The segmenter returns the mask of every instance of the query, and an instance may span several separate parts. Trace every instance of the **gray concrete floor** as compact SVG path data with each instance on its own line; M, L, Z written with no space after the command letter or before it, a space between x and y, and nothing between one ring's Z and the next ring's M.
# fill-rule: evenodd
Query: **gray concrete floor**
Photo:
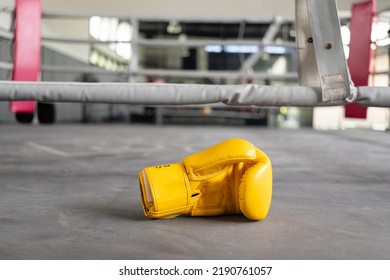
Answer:
M283 130L252 127L185 126L122 125L75 125L33 126L0 124L0 259L390 259L390 134L386 132L348 130L344 131ZM174 219L150 220L144 217L139 196L138 171L147 166L180 161L182 157L231 137L239 137L251 141L270 156L274 170L274 196L269 216L261 222L251 222L241 215L214 217L178 217Z

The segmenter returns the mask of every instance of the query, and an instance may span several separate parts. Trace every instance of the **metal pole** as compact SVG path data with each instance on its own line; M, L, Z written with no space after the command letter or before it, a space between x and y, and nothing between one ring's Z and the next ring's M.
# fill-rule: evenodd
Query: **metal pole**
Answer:
M134 17L132 17L130 21L131 23L132 28L131 47L132 53L131 57L129 61L129 70L130 74L128 80L128 81L132 83L136 82L136 74L138 70L139 66L138 46L139 30L139 22L138 18Z

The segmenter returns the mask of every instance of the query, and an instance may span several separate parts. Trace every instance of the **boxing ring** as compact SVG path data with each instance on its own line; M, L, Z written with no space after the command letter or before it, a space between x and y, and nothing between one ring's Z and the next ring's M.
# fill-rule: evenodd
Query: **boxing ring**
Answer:
M126 84L110 83L100 83L96 85L87 83L21 82L0 82L0 101L24 101L59 102L105 103L145 105L180 105L221 103L234 106L294 106L303 107L332 106L353 103L366 106L385 107L390 107L389 87L378 87L356 86L352 83L342 45L336 1L325 1L320 4L312 0L296 0L296 22L297 32L296 45L299 57L299 86L228 85L174 84L165 85L157 84L144 84L131 82ZM270 38L275 36L272 25L262 43L269 43ZM130 73L140 70L130 68ZM276 19L273 25L281 24ZM185 44L194 45L193 41ZM368 22L372 21L371 17L367 18ZM326 23L327 28L321 28ZM243 77L248 74L243 71Z
M389 178L388 134L369 131L344 131L284 130L243 127L211 127L119 125L82 126L61 124L54 126L24 126L0 125L0 224L0 259L323 259L390 259ZM323 21L328 22L330 16L337 17L335 1L297 0L297 11L300 16L298 42L300 61L299 86L270 86L251 84L227 85L124 83L101 83L0 81L0 101L19 101L97 103L144 105L185 105L221 103L230 106L254 106L267 107L296 106L300 107L335 106L353 103L365 106L390 107L390 89L386 87L356 86L352 83L342 48L338 20L331 21L330 32L323 34ZM242 136L260 147L271 157L275 173L273 201L269 215L264 221L253 223L240 216L202 217L180 217L168 220L145 220L139 198L138 173L142 167L177 161L223 139Z

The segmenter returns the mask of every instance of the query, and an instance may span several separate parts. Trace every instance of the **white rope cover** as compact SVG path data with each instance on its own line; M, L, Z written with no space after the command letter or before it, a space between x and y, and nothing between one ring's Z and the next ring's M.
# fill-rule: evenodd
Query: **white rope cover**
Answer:
M187 105L221 103L228 105L246 106L250 105L275 107L284 106L309 107L322 106L332 106L344 104L346 100L338 100L327 102L322 102L322 92L320 87L292 86L267 86L250 84L242 85L218 85L184 84L135 83L83 83L49 82L25 82L3 81L0 84L0 101L13 101L32 100L44 102L69 102L127 104L142 105ZM390 107L390 88L384 87L358 87L357 103L368 106Z
M367 106L380 107L390 107L390 87L378 87L364 86L360 86L362 87L358 87L358 94L356 102L357 103L361 105Z
M9 101L32 100L46 102L74 102L97 103L135 104L140 105L181 105L223 103L230 105L284 106L285 105L310 107L322 104L322 93L320 88L314 88L298 86L262 86L250 84L248 85L213 85L191 84L170 84L148 83L69 83L47 82L10 82L0 82L0 101Z

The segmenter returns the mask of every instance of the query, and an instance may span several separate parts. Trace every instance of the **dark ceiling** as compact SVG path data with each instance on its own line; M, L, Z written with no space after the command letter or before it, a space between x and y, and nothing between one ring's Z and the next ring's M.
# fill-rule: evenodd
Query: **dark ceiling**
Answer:
M195 37L222 39L237 39L240 35L240 27L244 32L241 31L242 39L250 39L252 40L261 39L267 31L269 24L265 23L248 23L244 22L240 23L219 23L211 22L195 23L185 22L180 24L182 33L186 34L188 38ZM146 38L154 38L158 36L177 36L177 34L172 35L167 32L167 28L170 22L153 22L145 21L140 23L140 32L145 35ZM290 31L293 27L292 23L286 23L281 26L277 36L285 41L293 41L296 39L290 35Z

